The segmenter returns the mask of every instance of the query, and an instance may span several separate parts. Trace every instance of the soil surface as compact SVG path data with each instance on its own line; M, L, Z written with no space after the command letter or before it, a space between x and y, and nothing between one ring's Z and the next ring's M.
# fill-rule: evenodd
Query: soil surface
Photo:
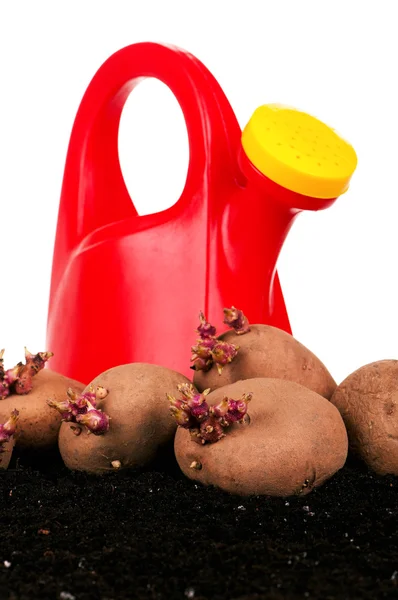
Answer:
M0 472L0 600L50 599L55 600L193 599L200 600L370 599L398 598L398 478L376 476L357 464L349 464L322 487L306 496L285 499L264 497L241 498L195 484L184 478L178 470L158 465L154 471L116 472L102 478L67 472L58 457L47 458L45 469L33 458L13 457L10 470Z

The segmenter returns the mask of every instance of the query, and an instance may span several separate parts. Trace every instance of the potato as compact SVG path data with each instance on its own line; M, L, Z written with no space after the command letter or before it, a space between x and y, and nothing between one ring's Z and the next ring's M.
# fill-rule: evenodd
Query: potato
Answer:
M15 440L13 435L8 441L4 443L3 448L2 447L3 452L0 452L0 469L7 469L11 460L13 449L15 444Z
M60 401L65 398L67 388L71 387L78 392L83 391L84 385L46 368L33 377L33 388L27 395L11 395L0 401L0 423L7 419L13 409L17 409L19 413L15 437L15 447L22 450L46 450L57 444L58 434L61 423L61 417L59 413L47 405L47 400L51 398Z
M108 431L101 435L88 434L85 427L77 437L71 428L71 424L66 422L62 424L59 436L59 449L65 465L70 469L99 474L119 468L141 467L151 462L156 456L159 449L168 443L172 444L176 428L176 424L170 413L166 393L174 391L178 384L189 382L187 378L174 371L160 366L141 363L134 363L116 367L108 370L94 379L85 391L91 386L104 386L110 393L96 405L110 417L110 426Z
M178 427L175 438L175 453L178 464L186 476L207 485L214 485L228 492L239 495L258 495L285 496L308 493L325 482L345 464L348 447L347 433L342 419L337 409L328 401L314 392L296 383L278 379L254 378L229 385L212 392L206 397L209 405L216 405L226 396L237 400L245 393L252 393L253 397L248 406L249 424L234 423L225 429L225 437L214 443L199 444L192 440L188 430Z
M216 339L239 346L237 354L232 361L223 367L221 375L214 364L209 371L198 370L194 372L193 383L199 391L209 388L213 390L240 380L262 377L285 379L298 383L329 399L332 395L337 385L323 363L309 350L288 333L272 326L259 324L250 326L250 331L238 336L234 330L228 331L221 335Z
M13 450L15 444L15 440L16 424L18 420L18 410L13 410L10 414L8 419L1 423L0 424L0 469L7 469L10 463ZM0 352L0 354L0 360L2 357Z
M350 452L361 458L376 473L398 475L398 360L381 360L363 366L352 373L339 385L332 396L331 401L339 410L345 423L348 432Z

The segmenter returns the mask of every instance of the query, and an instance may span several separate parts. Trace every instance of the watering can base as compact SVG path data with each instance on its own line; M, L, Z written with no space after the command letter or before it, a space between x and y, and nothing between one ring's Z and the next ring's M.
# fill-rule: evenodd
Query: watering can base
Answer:
M177 252L173 267L173 281L170 280L170 270L155 246L147 245L145 252L148 263L139 260L140 254L134 252L134 244L143 245L132 235L130 238L113 240L76 255L69 265L55 301L47 332L47 346L54 354L50 367L64 375L87 384L101 373L112 367L133 362L156 364L172 369L188 377L192 378L191 359L191 346L195 344L199 322L199 313L206 304L205 285L201 291L198 281L205 281L205 277L200 278L196 270L187 273L184 254ZM279 281L276 274L270 306L271 313L262 321L290 332L290 326ZM217 335L228 329L223 323L223 308L231 306L234 301L222 303L221 297L218 306L213 305L212 315L206 315L217 328ZM258 315L256 299L242 307L249 318ZM182 293L178 290L195 290L194 294ZM183 246L184 240L182 235L177 237ZM136 262L132 263L131 256L137 256ZM147 277L149 273L156 273L156 277ZM133 273L134 277L126 277L126 273ZM126 264L126 245L129 250ZM137 288L144 291L137 294Z

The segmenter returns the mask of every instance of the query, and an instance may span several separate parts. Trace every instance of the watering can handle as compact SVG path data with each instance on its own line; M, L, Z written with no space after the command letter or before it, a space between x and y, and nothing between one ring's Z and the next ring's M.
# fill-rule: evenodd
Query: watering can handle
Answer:
M118 152L118 131L121 114L127 98L136 85L146 77L154 77L166 84L174 94L180 105L186 121L189 143L190 159L186 183L181 197L170 210L182 211L187 203L208 201L209 195L201 192L208 189L215 179L225 178L231 180L238 171L237 160L237 147L240 143L241 131L230 104L216 80L204 65L191 54L175 46L148 42L143 42L128 46L118 51L105 61L93 78L84 95L75 118L67 153L58 220L58 224L53 266L53 273L63 272L71 253L86 236L100 227L122 219L138 215L127 190L120 166ZM156 223L167 211L139 218L152 218L150 225ZM52 287L58 287L53 277Z

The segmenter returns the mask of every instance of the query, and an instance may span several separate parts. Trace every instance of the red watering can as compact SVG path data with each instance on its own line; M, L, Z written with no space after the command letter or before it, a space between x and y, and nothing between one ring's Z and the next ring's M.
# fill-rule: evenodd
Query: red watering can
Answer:
M250 322L271 324L291 333L289 322L276 270L276 262L284 240L297 214L303 210L319 210L330 206L339 195L345 192L356 166L356 156L352 147L327 126L310 115L284 106L270 105L258 108L242 133L232 109L217 81L198 59L177 47L152 43L136 43L115 53L102 65L87 88L77 113L68 149L60 203L53 262L46 347L54 353L50 368L86 383L108 368L131 362L144 362L162 365L190 375L191 345L195 343L199 310L222 332L223 308L234 306L243 310ZM155 77L165 83L176 96L185 117L189 141L190 159L186 183L180 198L172 207L154 214L139 216L129 195L121 171L118 154L118 128L123 107L131 91L144 77Z

